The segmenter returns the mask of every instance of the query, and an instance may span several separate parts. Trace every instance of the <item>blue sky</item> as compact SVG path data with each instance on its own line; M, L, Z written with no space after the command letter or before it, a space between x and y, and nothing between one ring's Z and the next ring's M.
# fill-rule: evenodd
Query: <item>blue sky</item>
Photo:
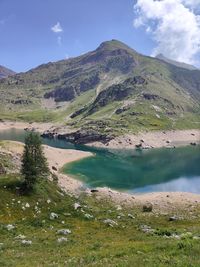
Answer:
M76 56L96 48L102 41L113 39L118 39L126 43L137 50L143 53L149 54L152 48L149 39L146 35L141 33L141 29L134 29L133 24L134 15L133 8L133 0L37 0L31 1L25 0L0 0L0 64L8 67L18 72L27 70L38 65L46 62L59 60L68 57ZM58 21L64 31L59 33L54 33L51 29ZM60 44L58 44L58 37L62 39Z
M18 72L22 71L26 71L41 64L51 61L55 61L69 57L73 57L97 48L101 42L108 40L115 39L121 40L139 52L149 55L153 55L157 53L163 53L167 56L174 59L198 65L199 61L200 39L200 27L199 12L200 0L94 0L0 0L0 65L8 67ZM171 22L169 19L169 9L171 13ZM187 21L187 28L184 24L183 21Z

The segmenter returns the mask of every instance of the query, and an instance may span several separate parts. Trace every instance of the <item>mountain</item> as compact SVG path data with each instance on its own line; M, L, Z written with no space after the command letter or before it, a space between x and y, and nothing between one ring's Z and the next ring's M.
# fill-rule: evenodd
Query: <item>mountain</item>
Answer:
M198 70L195 66L181 62L175 61L170 59L166 57L162 54L158 54L156 57L156 58L164 61L168 63L176 66L182 68L189 70Z
M104 134L112 133L117 135L145 130L200 128L200 71L183 68L156 58L147 57L138 53L134 50L121 42L116 40L111 40L103 43L95 50L78 57L44 64L25 73L20 73L0 80L0 113L1 119L18 119L30 121L58 121L75 129L88 130Z
M3 78L5 78L11 75L14 75L15 73L15 72L7 68L0 65L0 79Z

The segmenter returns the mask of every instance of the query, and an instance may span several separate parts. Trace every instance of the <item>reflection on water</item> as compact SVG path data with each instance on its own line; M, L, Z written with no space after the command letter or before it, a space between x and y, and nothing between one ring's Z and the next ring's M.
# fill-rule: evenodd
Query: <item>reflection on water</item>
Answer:
M180 178L166 183L157 184L153 185L143 186L145 187L135 189L130 191L130 193L158 192L188 192L200 194L200 176L198 177L196 177L188 179L187 177Z
M55 147L66 149L74 149L94 152L96 156L84 159L80 161L69 164L65 166L64 171L69 174L81 180L90 187L107 186L115 189L133 192L171 191L184 191L196 193L200 193L200 146L193 147L191 146L172 149L157 149L141 151L131 150L113 150L99 149L83 146L77 146L66 142L62 140L52 139L43 139L43 143ZM0 140L8 139L6 140L24 141L26 132L22 130L11 129L6 131L0 131Z

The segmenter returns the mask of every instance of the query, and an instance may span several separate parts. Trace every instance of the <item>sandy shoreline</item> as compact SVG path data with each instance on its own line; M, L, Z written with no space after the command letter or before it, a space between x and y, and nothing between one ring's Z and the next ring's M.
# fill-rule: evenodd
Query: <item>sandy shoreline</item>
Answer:
M58 177L58 182L60 186L61 187L66 191L71 193L76 194L83 185L83 183L82 182L72 178L67 175L61 173L61 170L65 164L82 159L88 157L93 156L93 153L69 149L61 149L52 147L45 145L43 145L44 149L44 152L48 162L49 167L52 173L56 174ZM2 147L0 145L0 151L7 153L11 153L13 155L22 155L24 146L23 143L19 142L11 141L4 141L4 143Z
M133 149L140 144L142 148L147 149L152 148L169 147L174 147L185 146L193 144L200 144L200 130L196 129L192 129L190 130L179 130L161 131L147 132L143 132L136 134L131 134L118 137L112 140L108 143L106 145L100 142L95 142L85 145L97 147L101 147L115 149ZM4 121L0 123L0 130L8 130L12 128L21 129L28 129L36 131L40 133L43 133L47 131L51 132L55 131L60 134L67 133L73 131L66 126L63 126L59 124L45 123L34 123L18 122Z
M196 194L179 192L162 192L139 194L131 194L117 191L107 188L96 188L97 191L94 193L88 188L84 188L83 184L82 182L61 173L61 170L64 165L73 161L94 155L92 153L88 152L73 150L69 149L65 150L51 147L44 145L44 151L48 161L51 171L57 175L58 179L59 186L65 191L70 194L78 196L83 191L89 195L94 197L99 201L107 199L112 202L123 206L135 206L133 205L141 206L147 203L152 203L155 212L163 213L168 212L173 212L175 213L177 209L179 209L190 212L196 207L200 205L200 195ZM0 151L3 151L7 153L11 153L14 155L21 155L23 151L23 144L19 142L9 141L5 141L3 146L0 146ZM52 168L54 165L54 171Z
M61 125L57 124L57 125L50 123L30 123L22 122L2 121L4 122L0 122L0 130L8 130L13 128L18 129L22 129L20 130L27 129L34 129L39 132L43 132L47 130L49 130L53 127L58 127Z
M156 210L163 212L179 208L190 210L192 206L200 205L200 195L190 193L174 192L169 193L165 192L138 194L133 195L112 190L108 188L97 188L98 192L92 194L89 188L85 189L85 192L89 195L94 195L98 199L108 199L120 205L128 205L130 206L134 204L141 205L148 202L151 202ZM159 147L165 147L189 145L191 143L199 143L200 139L200 130L184 130L182 131L174 131L141 133L140 135L129 135L112 140L106 148L134 148L136 144L140 143L143 139L142 145L145 146L158 148ZM65 150L51 147L44 145L45 154L48 160L50 169L58 176L58 183L62 189L71 194L79 195L83 190L84 186L82 182L59 172L65 164L87 157L94 155L89 152L80 151L68 149ZM0 130L7 130L11 128L21 129L28 128L34 128L39 132L43 132L49 129L56 127L49 123L38 124L38 123L29 124L21 122L0 122ZM10 152L16 154L21 154L23 150L23 143L8 141L7 144L6 152ZM100 143L94 143L91 145L106 147ZM54 170L51 168L54 166Z
M130 134L132 135L126 135L119 137L116 138L112 140L106 145L103 144L99 142L95 142L91 144L89 144L90 146L103 147L117 149L132 149L141 144L141 147L145 149L153 148L170 147L176 147L185 146L193 144L200 144L200 130L196 129L192 129L190 130L180 130L164 131L146 132L142 132L136 135Z

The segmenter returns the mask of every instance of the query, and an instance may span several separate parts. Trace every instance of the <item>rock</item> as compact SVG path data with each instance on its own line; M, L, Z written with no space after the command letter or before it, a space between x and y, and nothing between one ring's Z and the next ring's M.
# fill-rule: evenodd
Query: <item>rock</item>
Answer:
M16 228L15 227L15 226L11 224L8 224L6 227L8 231L10 231Z
M144 204L143 207L143 212L152 212L153 208L153 205L150 203L146 203L148 204Z
M28 246L32 244L32 241L30 240L22 240L21 243L23 245Z
M59 217L58 214L57 214L53 212L51 212L50 216L50 220L53 220L58 218Z
M61 134L56 134L53 132L48 131L44 132L41 136L45 138L52 138L56 137L59 139L64 140L77 144L84 144L98 141L103 143L107 143L113 139L114 137L115 136L110 136L107 134L102 134L92 129L90 129L82 130L84 129L69 133Z
M103 221L104 223L112 227L119 225L118 224L118 223L110 219L107 219Z
M132 214L128 214L128 217L132 219L136 219L135 218Z
M20 240L24 240L26 237L27 236L21 234L16 237L14 238Z
M92 189L91 192L92 193L96 193L100 191L96 189Z
M172 234L170 237L175 239L179 239L178 240L182 238L180 236L176 234Z
M142 148L142 144L140 143L141 144L136 144L135 147L138 148Z
M174 215L175 216L171 216L169 219L169 221L176 221L180 219L178 216Z
M143 225L141 225L140 228L141 231L148 234L153 234L155 231L155 229L152 229L151 226Z
M78 203L74 203L74 209L76 210L81 208L81 205Z
M122 208L119 204L118 206L117 204L116 209L118 211L122 210Z
M63 243L68 241L68 239L64 237L60 237L62 238L58 238L57 241L59 243Z
M194 142L191 142L190 145L194 146L198 145Z
M30 208L30 204L28 203L26 203L25 206L26 208Z
M61 229L57 231L57 234L62 235L66 235L71 234L71 230L67 229Z
M92 219L93 217L93 215L87 214L88 213L84 214L84 217L88 219Z
M52 170L57 171L58 169L54 166L52 166Z

